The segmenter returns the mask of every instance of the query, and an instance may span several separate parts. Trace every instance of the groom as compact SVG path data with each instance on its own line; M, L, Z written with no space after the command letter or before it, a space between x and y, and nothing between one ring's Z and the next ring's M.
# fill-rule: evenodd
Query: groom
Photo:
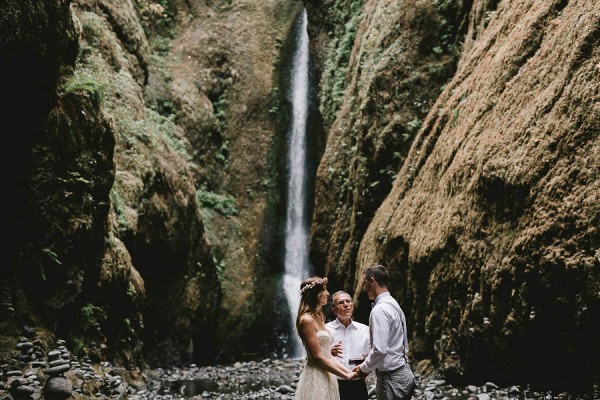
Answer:
M411 398L416 385L413 373L408 363L408 346L405 316L398 303L391 295L388 290L389 274L386 268L381 265L375 264L363 270L363 291L367 294L368 298L376 302L369 318L369 326L371 338L371 348L364 362L353 369L362 378L366 377L370 372L375 371L377 376L376 389L378 400L407 400Z

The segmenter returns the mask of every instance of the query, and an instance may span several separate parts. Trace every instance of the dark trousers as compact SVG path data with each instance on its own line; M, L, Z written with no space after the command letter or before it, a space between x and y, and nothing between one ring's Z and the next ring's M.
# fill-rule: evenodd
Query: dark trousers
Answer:
M340 397L340 400L368 400L368 394L365 380L361 379L355 380L338 380Z

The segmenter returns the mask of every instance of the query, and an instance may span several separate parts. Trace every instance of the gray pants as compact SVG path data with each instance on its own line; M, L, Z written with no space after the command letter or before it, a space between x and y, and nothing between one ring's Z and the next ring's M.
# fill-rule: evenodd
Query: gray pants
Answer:
M416 386L414 375L408 363L407 363L396 370L384 372L377 372L376 391L378 400L410 400Z

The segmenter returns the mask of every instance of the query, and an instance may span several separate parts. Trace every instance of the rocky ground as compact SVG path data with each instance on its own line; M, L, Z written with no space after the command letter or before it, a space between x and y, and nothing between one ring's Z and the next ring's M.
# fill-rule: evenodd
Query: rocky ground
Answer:
M181 368L157 369L145 371L129 371L107 362L95 363L88 359L79 359L71 354L62 340L58 340L54 348L46 353L39 346L38 339L22 337L16 346L12 359L0 365L0 400L19 399L129 399L133 400L152 399L174 400L179 399L289 399L293 399L296 385L303 364L303 360L283 359L265 359L260 361L238 362L228 365L209 366L199 367L193 364ZM535 392L526 387L516 386L501 388L491 382L478 386L454 387L439 377L429 378L417 375L418 386L412 400L525 400L530 399L553 400L600 400L600 388L596 387L588 394L576 396L567 393ZM371 399L375 399L375 376L369 375L367 382Z

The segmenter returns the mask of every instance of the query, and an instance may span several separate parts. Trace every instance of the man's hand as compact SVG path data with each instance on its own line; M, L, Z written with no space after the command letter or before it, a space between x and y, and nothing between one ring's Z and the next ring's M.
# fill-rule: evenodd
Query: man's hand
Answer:
M331 352L332 356L337 357L341 357L343 354L342 346L342 342L341 340L331 348Z
M360 366L357 366L353 368L352 371L353 372L357 374L357 378L364 379L368 376L368 373L364 373L360 368Z

